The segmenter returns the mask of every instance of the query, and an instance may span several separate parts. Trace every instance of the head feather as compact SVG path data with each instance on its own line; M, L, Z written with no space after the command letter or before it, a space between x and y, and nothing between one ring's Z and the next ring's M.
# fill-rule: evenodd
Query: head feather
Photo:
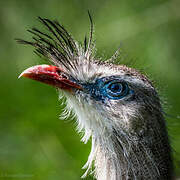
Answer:
M93 38L93 23L92 18L89 12L88 10L88 13L90 21L90 34L88 42L86 36L84 42L84 47L81 47L74 39L64 27L57 21L52 21L48 19L44 18L38 17L38 19L47 29L49 34L43 32L36 28L33 28L27 31L33 35L32 40L33 41L29 41L20 39L16 39L18 43L29 45L35 47L35 53L41 56L41 55L49 59L53 64L58 65L59 63L68 69L69 67L73 66L73 65L72 61L79 58L81 55L85 59L89 60L93 52L93 48L92 44Z

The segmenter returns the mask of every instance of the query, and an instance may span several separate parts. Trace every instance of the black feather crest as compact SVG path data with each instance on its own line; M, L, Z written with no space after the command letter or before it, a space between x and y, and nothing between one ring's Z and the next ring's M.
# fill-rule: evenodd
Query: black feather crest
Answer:
M42 55L50 60L55 64L58 64L58 62L67 67L67 65L72 65L71 62L73 59L78 57L83 54L86 59L89 59L93 51L92 43L93 37L93 25L92 18L88 10L88 13L90 21L90 31L89 40L87 44L87 39L85 36L84 45L84 49L82 49L64 27L57 21L52 21L48 19L44 18L38 17L38 19L47 29L49 34L47 34L35 28L28 30L33 36L32 37L32 41L28 41L21 39L16 39L17 42L22 44L34 46L35 48L34 52L39 55L41 56Z

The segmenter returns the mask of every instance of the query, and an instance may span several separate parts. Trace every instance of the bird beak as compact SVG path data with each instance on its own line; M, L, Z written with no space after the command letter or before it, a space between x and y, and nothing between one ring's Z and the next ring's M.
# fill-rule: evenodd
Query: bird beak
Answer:
M50 65L37 65L32 67L31 67L25 70L20 74L19 78L22 77L26 77L34 80L39 81L43 83L48 84L53 86L64 90L71 91L74 89L82 89L81 86L72 81L73 80L68 79L68 75L64 73L63 69L62 69L59 67L54 66Z

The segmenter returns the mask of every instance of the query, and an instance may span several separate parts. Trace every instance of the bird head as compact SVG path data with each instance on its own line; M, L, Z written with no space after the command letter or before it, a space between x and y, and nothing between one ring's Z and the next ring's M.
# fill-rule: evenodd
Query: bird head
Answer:
M54 65L39 65L29 68L22 72L20 76L26 77L32 79L51 85L62 91L67 98L68 103L68 107L74 110L78 117L79 131L86 129L87 139L94 133L101 134L106 129L112 131L118 126L123 132L135 134L142 133L144 127L146 126L142 116L145 116L149 113L151 113L151 109L159 106L159 99L155 90L152 84L147 77L135 70L124 65L117 65L112 63L114 58L117 53L108 61L101 61L94 58L93 53L94 45L92 41L93 26L91 16L90 16L91 28L89 40L88 44L86 39L84 41L84 47L80 46L71 36L62 25L61 25L56 21L51 21L48 19L39 18L40 22L44 24L48 29L51 35L42 32L35 28L28 31L34 35L33 42L18 39L18 42L25 44L31 45L35 47L35 52L48 58Z
M50 34L42 32L35 28L27 31L33 34L33 41L27 41L18 39L18 42L29 45L34 46L37 54L45 57L50 61L52 65L37 65L29 68L22 72L20 77L25 77L51 85L57 88L67 99L67 108L74 111L77 116L78 131L84 132L84 136L82 140L86 143L91 136L96 144L98 140L101 147L112 146L107 139L115 140L111 137L119 138L121 152L127 157L131 144L142 140L144 144L149 143L154 144L152 138L155 134L156 137L160 136L158 130L164 129L164 125L161 121L162 112L159 97L154 87L147 77L135 69L122 65L118 65L113 63L117 56L117 52L109 60L103 61L97 60L94 55L94 44L92 40L93 28L92 20L90 16L91 26L89 41L85 38L83 47L76 42L63 26L56 21L52 21L48 19L39 18L40 22L46 26ZM90 162L94 158L90 156ZM155 169L152 162L152 169ZM131 161L126 159L127 163Z

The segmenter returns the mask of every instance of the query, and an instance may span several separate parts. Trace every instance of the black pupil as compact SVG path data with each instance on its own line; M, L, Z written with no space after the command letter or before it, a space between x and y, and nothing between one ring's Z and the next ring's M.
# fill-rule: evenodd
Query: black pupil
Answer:
M113 93L115 93L120 92L122 88L121 84L116 84L118 83L114 84L111 84L109 88Z

